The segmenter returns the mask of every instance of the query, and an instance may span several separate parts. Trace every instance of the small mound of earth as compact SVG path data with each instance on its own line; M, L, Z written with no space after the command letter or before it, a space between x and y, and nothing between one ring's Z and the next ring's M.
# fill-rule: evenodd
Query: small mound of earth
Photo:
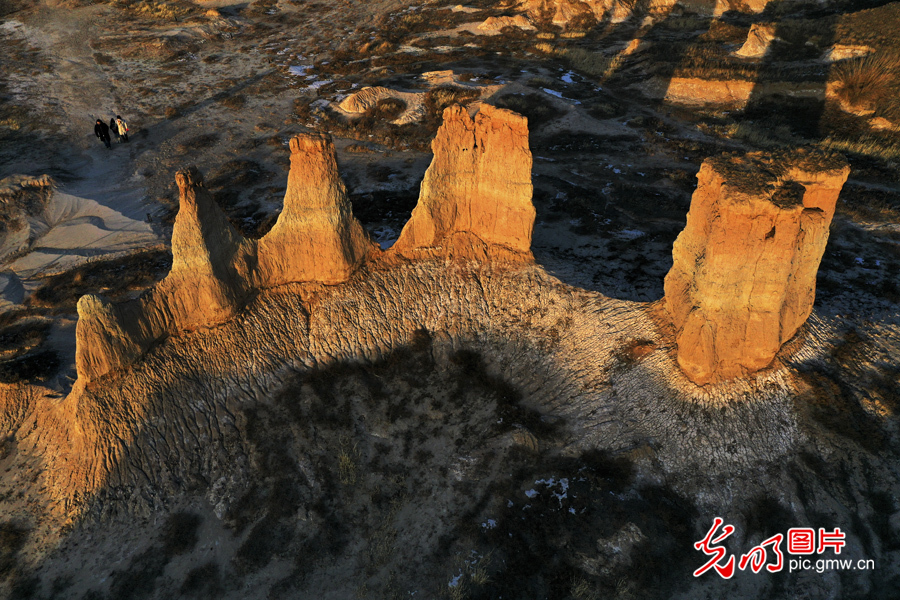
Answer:
M376 107L380 101L390 98L399 100L406 104L406 108L392 123L399 125L419 122L424 118L426 113L425 100L426 92L407 92L380 86L364 88L346 97L336 105L339 110L350 116L357 116L362 115ZM498 91L502 85L479 85L468 82L462 82L452 70L445 70L422 73L419 77L432 88L442 86L451 86L467 88L477 90L480 97L490 96Z
M338 104L338 108L346 113L353 115L360 115L365 113L369 110L375 108L379 101L389 98L394 98L400 100L406 104L407 108L394 122L400 124L416 122L422 119L425 113L423 98L425 93L417 92L404 92L380 86L364 88L346 98Z
M762 24L757 23L752 25L745 42L741 48L733 53L734 55L741 58L761 58L765 56L773 42L779 39L776 35L775 30L775 25L771 23Z
M485 32L499 32L508 27L515 27L527 31L531 31L536 29L528 20L525 16L521 15L510 16L490 17L477 27L478 29Z
M835 62L864 56L874 52L874 49L868 46L858 45L845 45L835 44L829 48L823 53L822 58L825 62Z

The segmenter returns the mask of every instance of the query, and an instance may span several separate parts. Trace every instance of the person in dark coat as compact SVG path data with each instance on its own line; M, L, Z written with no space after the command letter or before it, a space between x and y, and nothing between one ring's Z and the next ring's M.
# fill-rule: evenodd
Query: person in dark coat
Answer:
M109 128L104 122L99 119L97 119L95 126L95 135L104 142L105 145L109 150L111 147L109 131Z
M119 137L118 128L116 124L116 119L115 117L111 117L109 124L109 130L113 132L117 139L117 141L119 141Z

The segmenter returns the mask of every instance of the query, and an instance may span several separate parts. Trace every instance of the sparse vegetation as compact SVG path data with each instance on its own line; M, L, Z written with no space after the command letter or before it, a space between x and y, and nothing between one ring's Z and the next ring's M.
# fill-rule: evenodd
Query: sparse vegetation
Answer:
M184 3L177 1L141 0L136 2L133 0L115 0L114 4L126 8L141 17L146 18L162 20L173 21L188 14L192 10Z
M198 542L197 531L201 523L200 516L190 512L181 511L170 514L163 527L161 538L164 552L171 556L183 554L193 549Z
M227 96L220 101L225 106L233 110L238 110L244 107L246 101L246 97L242 94L236 94Z
M833 69L832 79L835 83L837 94L852 107L857 110L874 110L883 104L886 98L896 95L896 89L900 72L900 55L881 53L874 53L860 58L839 62Z
M623 54L608 55L598 52L581 48L572 48L558 47L545 42L535 44L535 49L544 53L560 56L574 69L595 78L599 81L604 81L613 75L618 69L624 65L626 58Z
M187 574L179 590L184 597L206 599L212 600L222 597L224 590L222 583L222 573L217 563L210 562L192 569Z
M423 101L426 108L428 120L439 122L444 109L454 104L459 104L464 105L480 96L480 90L446 85L444 86L439 86L429 89L426 93Z
M29 530L21 525L13 522L0 523L0 582L18 573L19 565L19 553L27 541L29 536Z
M340 480L343 485L351 486L357 483L357 464L359 457L359 453L357 448L347 437L342 437L340 441L340 448L338 456L338 475Z

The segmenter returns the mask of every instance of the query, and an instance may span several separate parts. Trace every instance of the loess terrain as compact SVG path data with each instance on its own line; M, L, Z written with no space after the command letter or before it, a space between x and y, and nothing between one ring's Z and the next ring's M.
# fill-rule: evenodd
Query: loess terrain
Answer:
M557 0L516 2L230 0L0 0L0 597L96 600L186 598L616 598L896 598L900 593L900 161L900 2L843 0L754 2ZM731 379L699 381L685 370L682 323L672 323L668 272L683 273L682 309L718 310L700 288L741 286L693 266L679 234L702 228L698 198L719 210L711 165L738 164L745 155L775 157L766 176L790 192L777 163L796 150L829 157L837 203L783 241L785 257L810 236L825 254L801 295L815 304L794 310L761 363ZM839 528L848 535L842 557L875 561L871 569L691 575L707 558L695 549L718 516L737 528L725 545L735 555L793 527ZM93 134L94 123L119 114L128 122L130 139L107 150ZM98 342L116 326L132 345L126 360ZM803 203L777 196L777 219ZM824 167L802 176L821 183ZM734 236L719 228L720 247Z

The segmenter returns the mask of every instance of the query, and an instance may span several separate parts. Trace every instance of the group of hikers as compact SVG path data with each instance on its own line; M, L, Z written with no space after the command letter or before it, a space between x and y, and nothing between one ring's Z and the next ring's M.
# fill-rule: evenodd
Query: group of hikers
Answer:
M101 119L96 119L95 130L95 134L100 140L104 142L105 146L109 149L111 148L111 143L110 130L116 136L119 143L128 142L128 127L126 123L119 115L110 119L109 125L105 124Z

